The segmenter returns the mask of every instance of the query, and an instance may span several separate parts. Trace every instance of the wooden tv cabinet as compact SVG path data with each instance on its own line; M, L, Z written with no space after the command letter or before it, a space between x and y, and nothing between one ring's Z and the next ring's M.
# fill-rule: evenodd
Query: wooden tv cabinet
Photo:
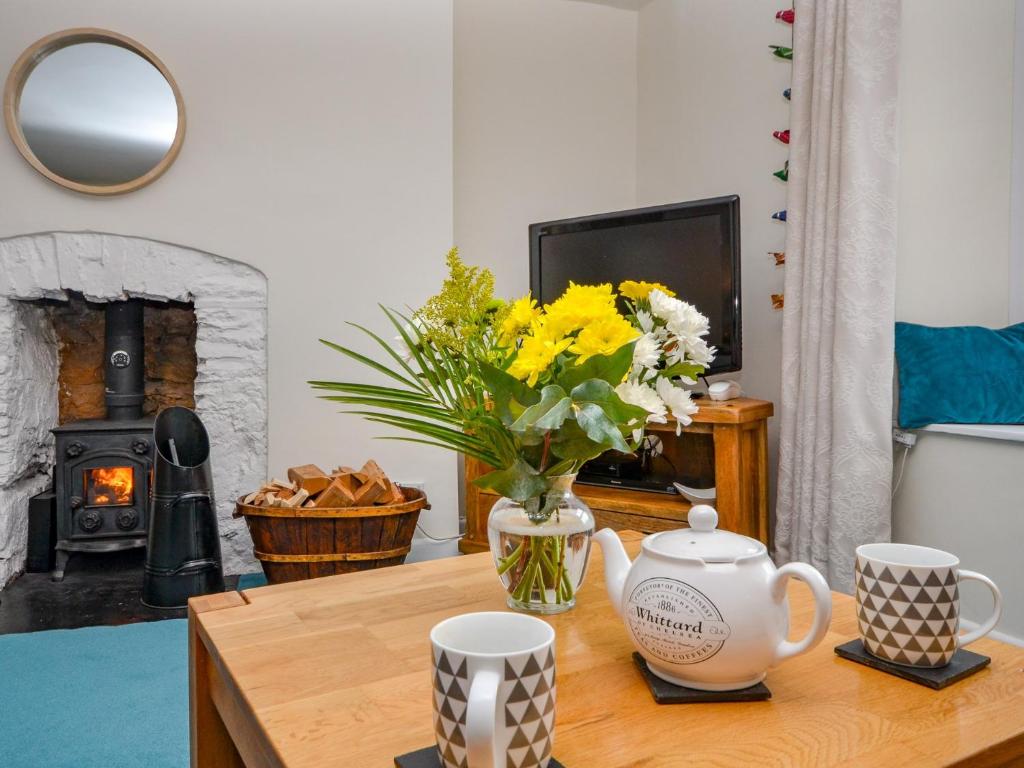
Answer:
M767 472L767 421L773 414L773 403L744 397L721 403L702 398L693 422L677 438L675 423L647 426L662 438L665 454L682 476L704 478L701 487L716 485L720 528L748 535L769 544ZM680 496L608 486L592 486L576 483L575 493L592 509L598 528L629 529L648 533L685 526L690 503ZM458 545L463 554L487 550L487 515L499 496L493 492L480 489L472 481L490 469L476 459L465 458L465 479L466 533Z

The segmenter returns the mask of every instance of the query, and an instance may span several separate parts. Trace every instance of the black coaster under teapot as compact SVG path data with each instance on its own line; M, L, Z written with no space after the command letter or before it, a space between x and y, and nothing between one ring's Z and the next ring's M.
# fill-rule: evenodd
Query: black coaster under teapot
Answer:
M949 664L938 668L921 668L895 664L872 655L864 647L862 640L858 638L835 647L834 652L841 657L936 690L942 689L967 677L981 670L991 662L991 658L960 648L954 653Z
M633 659L648 685L654 700L659 704L704 703L737 702L763 701L771 698L771 691L763 682L747 688L728 691L705 691L675 685L658 677L651 672L644 658L637 652L633 652Z
M432 746L425 748L399 756L395 757L394 761L396 768L442 768L442 764L439 756L437 746ZM552 756L548 764L548 768L566 768Z

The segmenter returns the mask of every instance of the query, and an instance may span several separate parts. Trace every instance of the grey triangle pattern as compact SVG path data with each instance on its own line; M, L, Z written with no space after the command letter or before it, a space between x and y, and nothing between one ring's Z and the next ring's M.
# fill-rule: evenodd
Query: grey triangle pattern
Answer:
M855 580L858 625L866 649L877 657L900 664L922 667L941 667L949 663L957 648L959 598L956 570L951 568L934 569L875 565L857 558Z
M468 759L464 733L469 685L466 658L452 658L442 650L437 650L435 659L434 688L434 725L439 757L444 768L468 768Z
M523 661L505 662L503 691L507 691L504 706L504 721L510 732L510 741L507 746L505 768L538 768L548 761L551 754L555 713L555 662L552 650L548 649L537 654L531 654Z

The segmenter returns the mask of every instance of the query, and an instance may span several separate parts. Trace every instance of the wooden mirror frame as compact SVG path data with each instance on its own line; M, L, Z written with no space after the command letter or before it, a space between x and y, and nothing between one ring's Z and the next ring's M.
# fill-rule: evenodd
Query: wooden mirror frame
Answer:
M51 34L35 42L24 51L13 66L6 81L3 98L4 120L13 142L26 161L38 172L55 183L77 192L103 196L120 194L136 190L151 183L162 175L176 159L184 140L186 123L184 103L176 82L164 64L147 48L131 38L112 31L96 28L73 28ZM177 107L177 124L175 137L170 147L159 163L143 175L129 181L113 185L90 185L67 179L53 172L40 161L27 142L18 119L22 89L32 72L41 61L53 52L72 45L90 42L106 43L124 48L142 57L158 70L172 89Z

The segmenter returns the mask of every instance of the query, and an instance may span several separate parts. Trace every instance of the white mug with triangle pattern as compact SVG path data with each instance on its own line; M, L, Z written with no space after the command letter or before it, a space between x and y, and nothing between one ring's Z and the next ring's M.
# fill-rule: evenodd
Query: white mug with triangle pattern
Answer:
M989 578L981 574L959 568L959 560L955 555L928 547L895 543L871 543L856 548L856 604L860 635L866 650L878 658L905 666L935 668L947 665L958 648L980 639L994 628L1001 615L1002 601L999 589ZM993 597L994 607L991 616L971 632L959 635L959 583L964 580L976 580L988 587Z
M432 649L432 689L435 732L441 763L448 768L546 768L550 760L555 724L555 684L554 629L541 619L510 612L480 612L455 616L434 626L430 634Z

